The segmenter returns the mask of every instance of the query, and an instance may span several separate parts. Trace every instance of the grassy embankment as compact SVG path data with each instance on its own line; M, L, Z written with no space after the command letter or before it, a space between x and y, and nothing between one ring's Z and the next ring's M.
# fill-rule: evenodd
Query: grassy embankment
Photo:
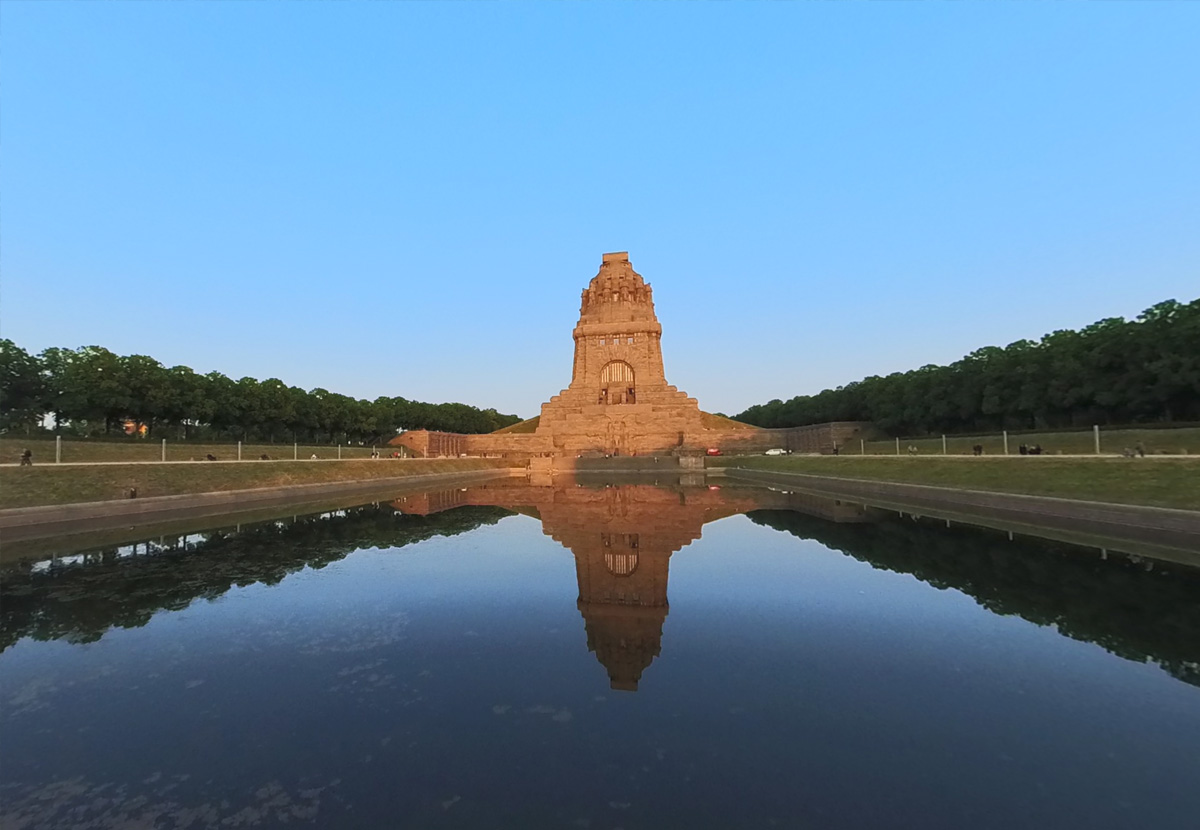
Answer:
M540 416L535 416L534 418L528 419L495 431L490 434L531 434L535 431L540 420Z
M753 430L758 428L751 425L725 417L702 411L701 413L702 425L705 429L724 431Z
M127 498L130 488L136 487L138 498L307 484L379 480L431 473L465 472L509 466L510 462L499 459L372 459L339 462L275 463L120 464L89 466L58 466L51 464L23 468L9 467L0 468L0 508L96 501Z
M969 457L949 458L909 457L803 456L781 457L745 456L707 459L710 467L732 467L867 480L895 482L1129 504L1200 510L1200 460L1177 458L1141 458Z
M1200 427L1155 429L1101 429L1101 453L1106 454L1120 454L1124 448L1135 448L1140 442L1147 454L1200 454ZM1028 446L1041 445L1045 454L1095 454L1094 437L1091 429L1075 431L1027 432L1009 434L1009 453L1016 456L1021 443ZM1003 455L1004 449L1002 433L973 436L947 436L947 455L971 454L973 445L980 444L988 455ZM895 439L888 438L874 441L867 440L863 446L855 439L842 448L843 454L857 455L865 451L869 455L894 455L896 451ZM929 438L900 438L901 453L910 445L916 446L922 455L942 455L942 439L938 436Z
M108 441L77 438L64 438L62 444L62 463L127 462L149 462L161 460L162 446L160 440L150 439ZM338 446L332 445L300 444L297 450L291 443L264 444L246 444L242 448L242 459L258 461L264 453L274 460L292 460L294 453L300 460L308 460L314 453L321 459L338 459ZM55 459L55 443L54 439L6 437L0 439L0 463L17 463L23 449L28 448L32 451L35 464L53 463ZM167 461L203 460L208 453L223 461L237 460L237 443L187 443L167 440ZM371 447L342 445L341 458L370 458ZM378 450L388 456L397 448L382 446Z

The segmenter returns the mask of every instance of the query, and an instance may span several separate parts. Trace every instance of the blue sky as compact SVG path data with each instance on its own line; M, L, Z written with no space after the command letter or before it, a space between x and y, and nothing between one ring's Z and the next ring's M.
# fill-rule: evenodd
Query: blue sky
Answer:
M1200 296L1200 3L548 4L4 2L0 9L0 330L29 350L94 344L192 367L369 397L384 395L491 406L527 417L568 383L579 295L607 250L624 250L655 290L668 378L711 411L737 412L749 405L960 357L971 350Z

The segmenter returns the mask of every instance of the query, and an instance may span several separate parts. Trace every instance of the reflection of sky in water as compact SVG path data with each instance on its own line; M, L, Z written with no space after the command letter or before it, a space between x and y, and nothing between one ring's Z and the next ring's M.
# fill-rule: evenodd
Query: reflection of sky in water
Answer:
M143 628L113 629L92 644L23 640L0 656L5 827L229 826L462 827L1193 827L1200 800L1193 778L1200 758L1200 691L1150 665L1127 660L1012 616L995 616L958 591L939 589L737 517L714 522L670 559L669 607L660 650L633 693L611 690L605 669L586 648L574 557L529 518L516 516L458 537L436 538L397 550L362 550L318 570L305 569L272 586L253 584L155 616Z

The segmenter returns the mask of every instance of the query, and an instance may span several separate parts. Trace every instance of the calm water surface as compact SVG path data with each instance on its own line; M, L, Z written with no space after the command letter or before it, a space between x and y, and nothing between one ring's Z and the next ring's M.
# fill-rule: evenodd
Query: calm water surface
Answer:
M967 527L949 528L827 499L739 488L570 485L554 487L502 482L322 514L113 548L55 562L6 567L0 595L0 827L50 827L672 828L676 827L1195 828L1200 807L1200 580L1195 572Z

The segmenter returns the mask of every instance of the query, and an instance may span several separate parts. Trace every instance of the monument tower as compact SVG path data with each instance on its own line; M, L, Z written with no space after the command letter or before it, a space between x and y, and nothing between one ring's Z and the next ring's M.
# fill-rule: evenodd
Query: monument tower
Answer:
M651 288L633 268L626 252L604 253L599 271L582 293L580 317L573 333L575 344L571 385L543 405L536 435L550 438L556 450L576 453L593 452L620 455L668 451L684 444L686 434L700 431L702 423L697 401L666 383L661 348L662 329L655 314Z

